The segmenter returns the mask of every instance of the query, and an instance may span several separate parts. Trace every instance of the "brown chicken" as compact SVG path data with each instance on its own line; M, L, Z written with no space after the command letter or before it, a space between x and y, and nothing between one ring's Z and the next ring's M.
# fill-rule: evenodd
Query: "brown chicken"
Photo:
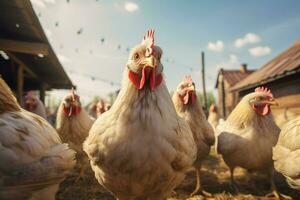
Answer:
M219 122L219 118L217 106L214 104L213 103L210 107L209 112L208 121L214 129L216 128Z
M210 151L210 147L214 144L215 138L213 129L207 121L201 105L199 101L196 94L195 85L190 76L187 76L179 85L176 91L173 96L173 102L175 106L177 112L180 117L184 118L189 125L192 131L193 135L197 148L197 158L194 163L194 167L196 171L197 179L197 183L196 188L191 195L192 196L199 192L205 195L211 195L205 192L201 186L200 177L200 171L203 160L207 157Z
M11 91L4 81L0 77L0 199L5 200L31 199L32 200L54 200L60 183L64 180L68 173L74 166L76 162L74 159L76 153L69 148L67 144L63 144L54 128L44 119L37 115L22 109L18 104Z
M262 171L269 175L272 186L272 192L267 196L272 195L279 196L274 183L273 175L274 171L272 157L272 148L277 142L280 130L275 123L271 114L271 105L277 105L277 103L273 97L271 91L265 88L256 88L255 92L249 94L243 97L239 103L228 117L226 121L220 122L216 129L217 141L217 145L216 143L218 153L222 154L224 160L230 169L232 185L237 189L234 179L234 169L237 167L241 167L251 171Z
M277 145L273 149L273 157L275 169L279 172L285 176L289 184L294 188L300 190L300 116L290 121L284 125L280 133Z
M88 113L82 108L79 96L75 94L73 88L71 93L65 96L59 108L57 113L56 128L59 134L63 141L69 144L71 148L77 152L76 157L81 169L79 175L76 180L77 182L81 178L83 178L85 168L88 167L88 163L87 158L84 152L83 153L82 145L88 134L91 127L94 122L94 120L88 116Z
M158 46L154 46L154 31L149 31L141 44L137 45L131 52L128 62L124 71L124 76L122 86L119 95L110 110L98 117L91 129L88 137L84 143L84 150L88 154L92 168L99 183L112 193L119 200L139 199L158 200L166 199L170 195L174 188L182 182L188 169L192 167L196 157L196 148L191 131L187 123L177 115L169 93L163 78L161 59L162 51Z
M98 105L97 107L98 102L97 100L93 100L93 102L91 102L91 103L88 107L88 115L93 118L96 119L97 117L97 109Z
M47 120L46 110L44 105L42 101L40 99L33 95L32 91L29 91L25 97L25 106L24 106L27 111L34 113L42 117Z
M96 113L97 117L98 117L105 112L109 110L111 106L104 101L105 100L100 99L97 104L96 107Z

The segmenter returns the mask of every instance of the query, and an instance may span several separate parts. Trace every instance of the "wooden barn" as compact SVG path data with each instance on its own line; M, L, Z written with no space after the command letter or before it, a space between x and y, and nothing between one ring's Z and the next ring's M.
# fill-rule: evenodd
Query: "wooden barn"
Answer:
M298 115L300 114L300 39L284 51L264 65L258 70L250 75L248 77L241 81L232 88L233 91L238 93L240 98L245 95L253 91L256 87L261 86L265 86L271 89L275 97L279 101L279 106L272 109L273 113L275 117L283 113L289 112Z
M46 90L57 89L66 89L72 87L72 83L67 75L50 45L39 21L35 13L29 0L1 0L0 3L0 59L0 73L3 78L14 91L20 102L25 91L30 90L39 90L41 100L44 101L45 93Z
M215 87L218 91L218 107L220 116L224 118L226 118L230 113L238 102L238 93L234 91L231 91L231 88L237 84L240 81L244 79L251 74L255 70L248 70L246 64L241 64L240 69L236 70L220 69L218 73L217 80Z

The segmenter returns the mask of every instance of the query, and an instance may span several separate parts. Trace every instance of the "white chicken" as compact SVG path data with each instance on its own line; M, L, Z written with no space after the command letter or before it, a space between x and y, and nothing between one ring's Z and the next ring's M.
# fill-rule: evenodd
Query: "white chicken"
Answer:
M279 172L285 176L289 184L294 188L300 190L300 115L298 117L290 121L284 125L280 133L277 145L273 149L273 157L275 169Z
M42 117L47 120L46 110L44 105L42 101L40 99L33 95L32 91L29 91L25 97L25 106L24 106L26 110L36 114Z
M197 148L197 158L194 163L194 167L196 171L197 179L197 183L196 187L194 191L191 195L192 196L199 192L207 196L210 196L210 194L204 191L201 185L200 176L200 171L203 160L207 157L210 151L210 147L214 144L215 140L214 131L210 124L207 121L201 105L197 97L194 83L192 80L191 76L186 76L182 82L178 86L176 91L173 95L173 102L175 106L177 112L180 117L184 118L189 125L192 131L193 135Z
M217 143L216 141L217 152L222 154L224 160L230 169L232 185L238 190L234 180L234 169L237 167L241 167L251 171L263 171L271 178L272 193L267 195L274 195L279 198L279 193L278 193L274 183L273 176L274 171L272 157L272 148L277 142L280 130L275 123L271 114L271 110L270 105L277 105L276 101L273 97L271 91L265 88L256 88L254 92L244 96L239 103L228 117L226 121L220 122L216 129Z
M81 105L80 98L72 88L71 93L65 96L62 101L57 113L56 128L59 134L62 139L62 141L68 143L72 149L73 149L77 152L76 157L81 169L79 175L76 180L76 183L81 177L83 179L84 171L88 165L87 157L83 151L82 145L88 134L91 127L95 120L87 115L89 114L83 109Z
M297 117L297 115L293 112L287 109L283 109L285 110L282 112L280 112L280 114L274 116L275 121L277 125L281 128L286 124L284 123L286 123Z
M191 130L188 125L182 118L178 117L163 78L163 67L160 61L162 53L162 51L158 46L154 46L154 31L150 30L145 36L143 42L135 47L132 51L125 69L121 91L118 96L111 109L103 114L96 120L91 129L88 137L84 143L84 151L88 154L92 168L99 183L112 193L118 200L141 199L158 200L167 198L176 186L179 185L184 178L187 170L192 167L196 157L196 149Z
M214 104L213 103L210 107L209 112L208 121L214 129L216 128L219 122L219 118L217 106Z
M44 200L54 200L60 183L64 180L69 171L74 167L76 161L74 160L75 154L74 150L69 149L67 144L63 144L54 128L49 125L47 121L37 115L24 110L19 106L11 91L1 77L0 80L0 199L14 200L21 199Z

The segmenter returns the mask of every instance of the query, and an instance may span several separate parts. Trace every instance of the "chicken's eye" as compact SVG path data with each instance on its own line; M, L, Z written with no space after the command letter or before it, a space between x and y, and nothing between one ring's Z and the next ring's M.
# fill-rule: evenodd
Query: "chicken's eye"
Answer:
M134 60L135 60L139 59L139 55L140 54L136 53L134 55Z
M256 97L255 98L256 101L261 101L263 98L260 96Z

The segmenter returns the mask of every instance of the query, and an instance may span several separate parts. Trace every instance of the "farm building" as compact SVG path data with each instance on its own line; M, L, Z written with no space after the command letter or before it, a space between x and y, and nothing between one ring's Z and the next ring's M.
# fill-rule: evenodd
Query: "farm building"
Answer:
M241 81L232 88L233 92L238 93L240 97L241 97L248 93L253 91L256 87L261 86L265 86L271 89L272 92L279 103L279 106L272 109L273 113L275 117L283 113L293 113L299 116L300 112L300 39L273 59L264 65L258 70L247 77Z
M2 0L0 3L0 59L0 74L12 89L15 93L19 101L21 101L25 91L32 90L39 90L41 100L44 100L46 90L55 89L72 88L72 83L57 58L49 43L41 25L35 13L29 0L25 0L21 1L17 0Z
M244 79L250 75L255 70L248 70L246 64L241 64L240 69L238 70L230 70L220 69L217 77L217 81L215 86L218 90L218 102L219 114L224 118L226 118L230 113L238 102L238 93L234 91L231 91L231 88L237 84L240 81Z

